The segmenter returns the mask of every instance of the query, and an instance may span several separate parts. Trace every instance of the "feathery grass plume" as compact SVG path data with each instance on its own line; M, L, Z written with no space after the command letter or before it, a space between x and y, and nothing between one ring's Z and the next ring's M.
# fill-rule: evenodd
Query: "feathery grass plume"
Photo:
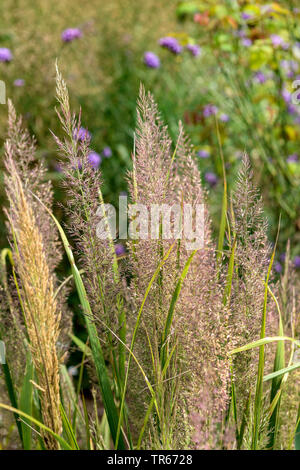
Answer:
M18 119L10 101L9 104L9 129L8 138L5 144L5 187L9 205L6 211L13 255L14 267L16 275L15 280L19 286L19 300L21 305L22 319L29 342L33 362L35 367L40 395L42 413L44 424L59 434L62 428L60 410L58 355L64 352L62 347L57 348L58 343L64 342L70 325L70 317L66 309L63 288L55 299L55 294L58 283L54 270L61 258L59 248L57 231L51 222L45 209L34 199L33 194L40 198L46 206L51 205L53 197L52 189L50 183L45 182L45 169L41 163L35 163L35 142L23 128L21 118ZM57 448L57 441L49 435L44 435L45 442L48 448L53 449ZM61 311L64 311L64 318L61 322Z
M200 173L196 164L193 150L180 127L180 137L175 163L177 174L174 182L177 187L177 197L194 208L196 204L204 204L204 240L203 247L196 252L183 285L177 306L178 313L175 317L175 327L178 343L178 362L180 370L187 373L183 375L180 383L178 395L182 407L186 407L193 427L192 436L193 446L199 449L212 449L219 448L222 444L222 435L218 431L229 401L228 391L229 379L229 363L227 353L232 345L229 332L229 314L223 304L223 281L222 276L218 277L215 249L211 233L211 223L206 202L206 195L202 188L201 183ZM185 241L183 238L180 249L180 272L183 267L190 253L185 250Z
M57 433L61 433L62 427L60 412L59 377L59 366L56 348L56 344L59 336L59 326L61 314L57 307L56 301L54 297L54 279L47 262L47 257L42 234L39 230L33 208L27 195L26 180L24 185L14 161L14 146L8 138L5 145L5 166L6 170L5 181L6 192L9 202L9 207L6 212L9 223L15 269L20 283L22 307L26 329L30 343L30 347L38 382L43 420L44 424ZM44 434L45 445L50 449L57 449L57 441L50 435Z
M58 266L62 258L62 251L57 229L49 217L49 215L45 209L32 194L38 197L49 210L53 204L53 190L51 181L47 180L46 169L42 161L37 159L36 152L36 141L23 126L22 118L17 115L11 100L8 100L8 139L16 170L19 175L25 190L27 199L33 211L38 227L43 239L44 250L48 266L53 277L54 287L58 288L58 280L54 271ZM62 314L60 326L60 336L58 342L58 350L59 358L66 354L69 343L69 334L71 327L71 314L67 306L67 287L65 286L59 290L57 297L57 301L60 306ZM16 297L13 293L15 286L8 278L7 290L11 290L12 301Z
M108 327L118 334L123 325L118 323L123 310L123 302L121 294L122 286L120 282L115 253L112 240L100 239L97 235L97 226L103 215L101 209L103 205L101 190L102 179L100 171L94 168L89 162L90 144L89 134L87 132L84 138L78 138L81 125L81 112L77 120L75 114L71 114L67 87L57 67L57 86L56 90L57 98L60 107L57 113L65 135L63 141L54 135L60 153L62 170L64 175L63 183L67 196L66 206L68 218L68 228L74 240L79 261L85 272L83 280L87 290L94 318L97 322L101 337L104 341L104 352L106 352L106 358L110 360L112 350L116 349L116 342L109 333Z
M230 305L231 313L230 319L231 333L238 347L255 340L259 339L260 335L264 298L265 287L264 283L268 269L271 252L271 248L267 238L267 224L263 216L261 198L253 183L253 175L248 157L245 153L241 166L236 187L233 196L233 212L231 221L233 234L236 238L235 265L231 301ZM257 372L258 356L256 349L239 354L235 357L234 364L235 381L239 419L242 420L246 402L253 389ZM268 315L266 329L267 336L277 332L278 322L278 316L274 312L274 302L270 301L268 305ZM267 356L266 368L272 368L272 347Z
M158 410L153 409L144 436L143 446L147 448L183 448L195 446L204 447L207 442L207 433L215 428L208 430L209 419L216 424L227 402L228 364L226 358L226 325L222 302L222 292L216 281L215 258L210 238L209 216L205 208L205 238L204 247L194 254L180 292L172 317L172 321L165 338L166 324L174 291L191 255L185 246L185 239L177 240L174 231L175 223L171 218L172 232L170 239L163 239L161 232L158 239L142 239L129 241L132 277L131 286L132 296L138 308L148 284L164 255L175 241L174 247L151 290L145 305L134 351L155 390ZM195 209L195 204L203 204L205 200L201 185L200 175L181 125L175 151L171 153L171 143L166 128L162 123L153 97L141 88L138 104L136 142L136 152L133 156L134 169L130 176L129 183L132 201L144 204L150 211L153 204L182 205L188 203ZM151 398L146 395L144 382L133 365L130 376L129 399L130 412L135 416L137 429L141 428L146 411L151 409ZM136 318L132 313L128 318L129 327L133 328ZM197 428L197 443L192 444L192 435L196 436L195 423ZM201 430L199 426L198 416L201 421Z

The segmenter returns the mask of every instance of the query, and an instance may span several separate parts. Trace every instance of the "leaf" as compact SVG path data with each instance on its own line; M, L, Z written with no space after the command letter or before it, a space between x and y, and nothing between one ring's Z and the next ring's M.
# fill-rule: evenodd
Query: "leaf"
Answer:
M31 416L32 414L32 398L33 388L32 384L34 369L30 352L27 355L26 369L20 396L19 405L20 410ZM29 425L29 421L25 418L25 423L21 422L22 429L23 443L24 450L31 450L31 440L32 430Z

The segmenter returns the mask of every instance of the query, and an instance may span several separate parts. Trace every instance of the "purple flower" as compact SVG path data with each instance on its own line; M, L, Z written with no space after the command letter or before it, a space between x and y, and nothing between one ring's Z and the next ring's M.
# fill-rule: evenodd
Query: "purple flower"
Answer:
M79 129L75 131L74 136L75 139L80 141L89 140L91 139L91 135L89 131L83 127L80 127Z
M69 28L65 30L64 30L61 35L61 39L65 42L70 42L74 40L82 37L82 33L80 29L78 28Z
M152 68L159 68L161 64L159 57L154 53L149 51L144 53L144 63L147 67Z
M102 156L105 158L110 158L112 155L112 151L110 147L108 146L106 146L102 151Z
M205 118L211 116L211 115L215 115L218 111L218 109L215 105L209 104L207 105L205 105L203 111L203 115Z
M267 78L263 72L259 71L257 71L254 76L254 78L258 83L262 84L266 82Z
M169 36L167 37L161 38L159 41L159 45L162 47L166 48L175 54L180 54L182 51L182 47L178 42L176 38Z
M216 184L218 180L216 175L214 174L216 173L210 172L206 172L204 178L205 176L205 181L211 186L217 185Z
M115 252L118 257L124 255L126 252L124 245L120 244L116 244L115 247Z
M230 119L230 118L227 114L223 113L222 113L219 118L220 120L220 121L224 122L228 122Z
M20 78L18 79L16 79L13 84L15 85L13 86L20 87L21 87L25 85L25 80Z
M285 42L283 38L279 35L275 34L271 34L270 37L272 44L275 47L282 47L283 49L287 49L289 48L289 44Z
M11 61L13 57L11 52L10 49L6 48L0 48L0 62L9 62Z
M280 260L283 264L285 261L286 257L286 253L285 252L281 254L280 256Z
M287 162L292 163L298 162L299 156L298 158L298 154L294 153L294 154L289 155L287 159Z
M291 98L292 96L290 92L285 88L284 88L281 93L284 100L287 104L291 102Z
M241 44L245 47L250 47L252 44L252 40L249 38L243 38L241 42Z
M205 159L210 157L210 152L204 149L200 150L197 153L197 154L200 158L204 158Z
M280 262L276 262L275 265L275 270L277 273L281 273L282 271L282 266Z
M241 14L242 19L247 20L252 18L253 16L251 14L244 12Z
M291 104L288 104L287 108L287 112L290 114L295 114L297 113L297 109L295 105Z
M189 44L186 46L189 51L191 52L194 57L196 57L200 55L201 54L201 50L200 46L191 44Z
M92 151L93 152L90 152L88 156L88 160L93 169L98 169L102 161L102 157L96 152Z
M294 260L294 264L295 268L300 268L300 256L295 256Z

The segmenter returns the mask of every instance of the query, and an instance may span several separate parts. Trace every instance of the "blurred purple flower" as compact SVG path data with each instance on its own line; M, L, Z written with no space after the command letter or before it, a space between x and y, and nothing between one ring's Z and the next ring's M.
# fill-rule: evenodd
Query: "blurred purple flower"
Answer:
M203 111L203 115L205 118L211 116L211 115L215 115L218 111L218 109L215 105L211 104L207 104L209 105L205 105Z
M286 253L285 252L281 254L279 259L280 259L281 262L284 263L286 258Z
M83 127L80 127L79 129L75 131L74 136L75 139L80 141L89 140L91 139L91 134L88 130Z
M214 174L216 173L210 172L206 172L204 178L205 176L205 181L211 186L217 185L216 184L218 180L216 175Z
M287 162L291 163L298 162L299 157L298 156L295 152L294 154L289 155L287 158Z
M253 16L251 14L244 12L241 14L242 19L247 20L252 18Z
M6 48L0 48L0 62L9 62L11 61L13 57L11 52L10 49Z
M189 44L186 46L187 48L191 53L194 57L196 57L200 55L201 55L201 50L200 46L192 44Z
M74 39L78 39L82 37L82 33L80 29L78 28L67 28L62 32L61 37L62 41L66 42L70 42L74 40Z
M121 256L125 254L126 253L126 249L125 249L124 245L120 244L116 244L115 247L115 252L117 256Z
M209 158L210 156L210 152L204 149L200 150L197 153L197 155L201 158Z
M275 265L275 270L277 273L281 273L282 271L282 266L280 262L276 262Z
M245 47L250 47L252 44L252 40L249 38L244 38L241 40L241 44Z
M281 93L284 100L287 104L291 102L291 98L292 96L290 92L285 88L284 88Z
M300 256L295 256L294 260L294 264L295 268L300 268Z
M25 85L25 80L20 78L18 79L16 79L13 84L15 85L13 86L20 87L21 87Z
M228 122L230 119L230 118L227 114L223 113L222 113L219 118L220 120L220 121L224 122Z
M167 37L161 38L159 41L159 45L162 47L166 48L175 54L180 54L182 51L182 47L178 42L176 38L169 36Z
M271 34L270 37L272 44L275 47L282 47L283 49L287 49L289 48L289 44L285 42L283 38L279 35L275 34Z
M108 146L106 146L102 151L102 156L105 158L110 158L112 155L112 151L110 147Z
M98 169L102 161L102 157L97 152L91 151L88 156L88 160L93 169Z
M266 75L261 71L257 71L254 76L255 81L256 81L261 84L265 83L267 79Z
M161 64L159 57L154 53L149 51L144 53L144 63L147 67L152 68L159 68Z

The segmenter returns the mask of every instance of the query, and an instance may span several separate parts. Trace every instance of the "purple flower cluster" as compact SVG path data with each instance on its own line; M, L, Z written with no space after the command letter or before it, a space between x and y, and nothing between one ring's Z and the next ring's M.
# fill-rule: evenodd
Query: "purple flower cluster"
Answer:
M159 68L161 64L159 57L154 53L149 51L144 53L144 62L147 67L152 68Z
M295 153L290 155L287 158L287 162L290 163L297 163L299 159L298 154Z
M102 151L102 156L105 158L110 158L112 155L112 151L110 147L108 146L106 146Z
M80 127L74 134L74 138L77 140L81 141L88 140L88 142L91 138L91 135L89 131L83 127Z
M93 169L98 169L102 161L102 157L97 152L93 151L91 151L88 156L88 160Z
M212 115L215 115L218 111L218 107L212 104L207 104L209 105L205 105L203 111L203 116L206 118Z
M277 48L278 47L280 47L285 50L289 48L289 44L285 42L283 38L279 35L275 34L271 34L270 37L271 41L273 46Z
M208 150L202 149L201 151L200 149L197 153L197 155L201 158L205 159L210 157L210 152Z
M115 252L117 256L118 257L123 256L126 252L124 245L120 244L116 244L115 247Z
M11 52L10 49L6 48L0 48L0 62L9 62L11 61L13 57Z
M15 80L13 84L15 85L13 86L20 87L21 87L25 85L25 80L20 78L19 78Z
M218 179L215 173L211 172L206 172L204 176L205 180L209 185L213 187L214 186L217 184Z
M193 44L189 44L186 46L187 50L189 50L194 57L196 57L200 55L201 55L201 50L200 46Z
M80 29L78 28L67 28L62 32L61 37L62 41L66 42L70 42L76 39L78 39L82 37L82 33Z
M252 40L249 38L244 38L241 40L241 44L245 47L250 47L252 44Z
M173 53L175 54L179 54L181 53L183 48L182 47L179 43L177 39L173 37L169 36L162 38L159 41L159 45L167 49Z

